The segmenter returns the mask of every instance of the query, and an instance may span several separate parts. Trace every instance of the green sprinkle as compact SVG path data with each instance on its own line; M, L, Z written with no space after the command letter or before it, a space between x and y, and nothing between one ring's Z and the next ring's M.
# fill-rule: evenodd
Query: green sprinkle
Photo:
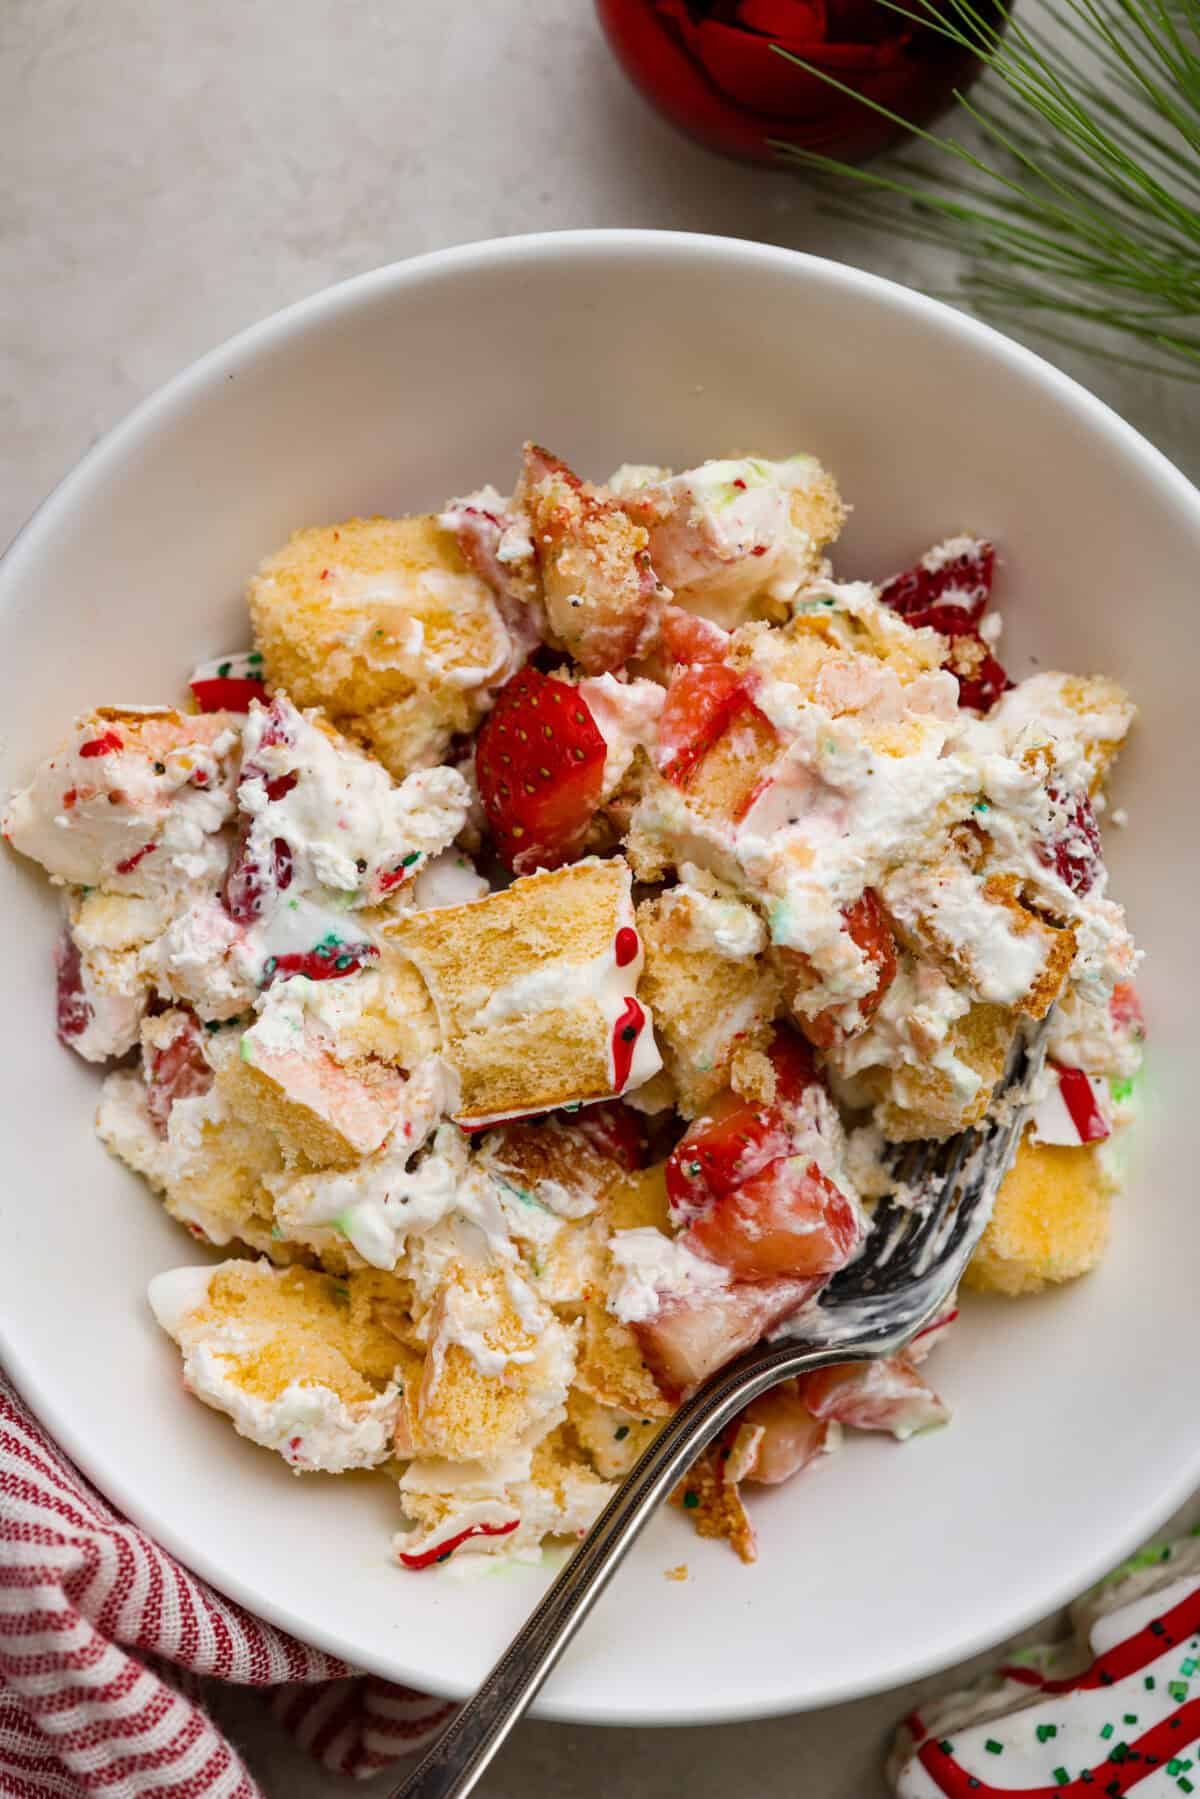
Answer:
M989 801L981 799L975 803L974 810L979 813L985 813L991 809Z
M1143 1683L1146 1690L1154 1690L1157 1681L1153 1675L1146 1675L1144 1679Z
M629 1435L629 1425L622 1425L617 1427L614 1434L617 1441L622 1441Z
M1128 1744L1122 1740L1117 1743L1109 1753L1109 1761L1115 1763L1122 1763L1127 1760L1130 1752Z
M953 1755L953 1745L949 1739L944 1739L940 1741L938 1746L941 1751L948 1756Z
M1128 1725L1137 1725L1138 1719L1136 1714L1127 1713L1123 1715L1123 1722Z
M272 1225L270 1235L273 1240L279 1240L282 1238L282 1234L277 1225Z
M1178 1789L1183 1792L1189 1794L1194 1791L1194 1784L1185 1777L1180 1777L1177 1782Z
M248 654L247 660L252 665L256 665L261 663L263 659L262 652L254 651Z
M986 1751L991 1754L998 1755L1003 1753L1003 1745L998 1740L988 1738L985 1742L984 1746Z
M401 866L407 868L420 859L421 853L415 851L410 853L403 858Z
M219 664L217 671L219 677L224 678L230 675L232 664L228 660Z
M1171 1758L1167 1760L1166 1769L1169 1775L1176 1776L1184 1771L1184 1763L1178 1758Z
M215 1032L221 1028L221 1021L217 1020L209 1020L204 1023L204 1030L210 1034Z
M1187 1699L1189 1690L1188 1683L1183 1681L1170 1681L1168 1685L1168 1691L1171 1697L1178 1702L1182 1702Z
M1113 1080L1109 1083L1113 1100L1119 1103L1127 1099L1132 1095L1134 1088L1134 1082L1132 1078L1121 1080Z
M1057 1734L1057 1726L1052 1724L1041 1724L1036 1727L1036 1735L1039 1742L1044 1742L1056 1736Z
M1111 1723L1107 1723L1102 1728L1099 1733L1101 1737L1106 1740L1111 1738L1114 1733L1114 1727Z
M1055 1781L1060 1787L1069 1784L1069 1774L1065 1767L1061 1766L1053 1770L1053 1777Z
M1191 1676L1195 1674L1197 1670L1197 1664L1195 1659L1189 1657L1184 1660L1181 1665L1181 1673L1186 1676Z
M699 1506L700 1501L699 1494L694 1490L690 1489L685 1492L683 1499L683 1504L686 1509L694 1509Z

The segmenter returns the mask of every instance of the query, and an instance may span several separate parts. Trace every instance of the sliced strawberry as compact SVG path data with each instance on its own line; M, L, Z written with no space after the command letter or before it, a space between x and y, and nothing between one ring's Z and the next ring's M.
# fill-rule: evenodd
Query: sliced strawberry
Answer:
M664 1300L654 1318L633 1325L644 1359L666 1392L681 1396L757 1341L791 1314L817 1291L822 1282L788 1279L754 1284L744 1283L702 1292L694 1297Z
M1085 791L1072 798L1054 785L1047 789L1057 806L1061 822L1054 839L1036 845L1038 858L1046 867L1053 867L1058 876L1073 893L1082 897L1094 887L1103 869L1101 836L1091 802Z
M784 1155L716 1201L689 1227L683 1239L688 1247L725 1267L738 1281L767 1281L787 1277L828 1277L847 1264L862 1236L858 1214L848 1198L822 1174L816 1163L802 1156Z
M730 641L730 634L716 625L680 607L669 605L664 609L660 626L660 643L672 662L686 666L720 663L724 660Z
M178 1029L166 1046L151 1052L146 1072L147 1107L158 1134L166 1136L171 1109L177 1101L207 1092L213 1083L213 1072L203 1057L199 1024L194 1016L189 1013L180 1016Z
M805 1377L804 1402L817 1418L849 1425L861 1430L888 1430L901 1440L916 1432L947 1422L950 1414L943 1401L923 1379L908 1355L903 1354L866 1363L838 1364Z
M927 624L951 637L978 624L990 600L995 568L995 546L983 539L963 539L964 548L956 555L946 556L940 546L929 552L914 566L884 583L879 592L880 600L915 626ZM941 623L927 615L935 610Z
M707 662L679 668L672 677L658 725L657 765L664 776L676 785L683 785L702 758L728 728L738 713L754 708L751 687L746 677L723 662Z
M572 1127L602 1155L621 1164L628 1171L636 1171L646 1166L647 1152L644 1123L640 1116L619 1099L586 1107L571 1120Z
M283 838L273 839L270 863L264 868L250 851L250 819L243 822L226 874L222 895L227 911L236 922L251 923L269 910L276 896L290 886L293 873L293 857L289 846Z
M804 1403L800 1383L789 1379L751 1403L740 1416L743 1423L762 1428L763 1435L752 1467L744 1478L759 1484L778 1484L798 1473L826 1451L833 1427L830 1422L817 1419Z
M607 749L605 740L577 689L527 666L505 684L479 733L476 750L476 771L481 799L500 854L516 874L557 867L577 856L599 804Z
M901 615L912 628L932 628L951 640L950 651L943 666L959 678L959 706L985 713L1013 684L977 629L990 599L995 565L994 547L985 540L967 539L963 549L948 557L942 545L927 553L917 565L885 582L879 592L880 601Z
M897 948L894 934L875 891L869 887L843 914L848 934L877 971L874 989L857 1001L858 1021L850 1032L842 1022L843 1008L835 1006L807 1017L797 1008L792 1009L795 1022L811 1043L824 1050L866 1028L892 983L897 972ZM796 951L781 947L779 954L786 970L790 970L797 992L813 978L808 959Z
M83 985L81 961L79 949L69 931L64 931L56 947L55 956L56 980L56 1017L58 1038L66 1046L85 1032L93 1016Z
M251 701L264 699L265 689L262 678L230 676L218 677L194 678L189 684L191 694L201 712L210 713L224 710L236 713L248 713Z
M800 1100L806 1088L817 1078L808 1047L791 1032L779 1029L769 1052L776 1073L777 1097L771 1105L758 1104L727 1090L692 1124L672 1153L666 1168L666 1186L675 1222L690 1220L792 1149L793 1137L788 1113Z

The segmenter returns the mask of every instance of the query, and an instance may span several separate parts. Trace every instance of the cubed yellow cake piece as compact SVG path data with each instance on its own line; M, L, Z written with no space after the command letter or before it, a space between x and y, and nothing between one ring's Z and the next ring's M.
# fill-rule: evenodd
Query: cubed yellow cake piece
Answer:
M512 644L486 584L469 569L453 536L432 516L352 519L338 525L303 529L264 563L248 589L251 618L271 689L284 688L298 706L322 706L337 726L366 744L396 778L440 760L453 734L472 730L486 705L488 692L511 672Z
M918 1069L902 1064L893 1069L869 1069L864 1079L879 1101L877 1120L886 1139L897 1142L929 1138L945 1138L979 1121L985 1114L994 1087L1004 1070L1016 1026L1016 1015L1005 1007L976 1005L950 1026L946 1045L963 1068L962 1079L931 1063Z
M468 904L412 914L392 927L390 940L410 957L426 982L443 1033L443 1051L462 1081L460 1121L470 1124L607 1097L648 1080L661 1066L648 1009L634 998L643 960L634 925L629 868L621 858L589 860L519 879L508 889Z
M637 1418L618 1408L604 1405L574 1387L568 1400L568 1423L576 1441L587 1456L596 1473L606 1480L621 1479L628 1473L643 1451L661 1428L661 1420Z
M412 1441L418 1454L470 1461L494 1461L523 1446L527 1448L561 1421L574 1368L574 1329L555 1320L517 1277L507 1277L505 1271L452 1263L433 1307L429 1333L429 1349L418 1391L408 1395L407 1410Z
M639 989L652 1006L660 1046L684 1116L695 1117L714 1095L730 1084L732 1061L739 1052L765 1046L782 1001L779 974L764 956L767 932L755 912L735 899L722 899L681 886L641 905L636 916L647 959Z
M304 1030L292 1044L281 1045L261 1032L261 1022L232 1041L224 1040L214 1049L217 1088L233 1113L277 1142L288 1162L300 1162L316 1168L349 1167L382 1146L390 1130L405 1082L400 1070L365 1055L341 1059L313 1028Z
M296 1470L321 1469L331 1472L376 1465L391 1453L402 1399L397 1372L402 1353L385 1321L391 1309L406 1304L407 1284L391 1275L369 1270L337 1277L298 1267L281 1270L264 1263L234 1261L213 1267L175 1269L152 1280L148 1297L157 1320L184 1352L184 1382L199 1399L230 1416L241 1434L280 1453Z
M163 1196L165 1210L198 1239L221 1247L240 1242L285 1264L303 1253L276 1236L274 1200L265 1180L282 1170L282 1158L274 1138L234 1116L214 1092L201 1106L172 1106L165 1137L157 1129L148 1109L146 1085L139 1071L118 1070L105 1079L96 1118L97 1133L108 1149Z
M1025 1135L1013 1166L1000 1190L991 1219L964 1279L968 1287L1016 1296L1076 1278L1098 1265L1107 1243L1112 1184L1099 1145L1062 1146L1038 1143Z

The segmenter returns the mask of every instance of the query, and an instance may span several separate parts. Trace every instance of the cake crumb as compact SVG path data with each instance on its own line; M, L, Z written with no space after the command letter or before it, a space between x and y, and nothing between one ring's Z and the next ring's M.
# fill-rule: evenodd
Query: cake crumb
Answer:
M686 1562L664 1571L664 1578L677 1582L686 1581L689 1577L689 1567Z

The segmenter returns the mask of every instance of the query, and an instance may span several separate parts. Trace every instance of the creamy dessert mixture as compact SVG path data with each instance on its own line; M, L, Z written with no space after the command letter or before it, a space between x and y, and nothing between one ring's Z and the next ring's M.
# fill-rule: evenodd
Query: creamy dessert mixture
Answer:
M3 834L62 890L56 1017L63 1044L103 1068L97 1131L197 1241L223 1253L158 1276L149 1303L182 1354L186 1388L299 1472L375 1468L397 1484L398 1560L417 1569L465 1552L533 1554L545 1538L579 1536L682 1395L805 1305L859 1251L896 1143L947 1136L984 1117L1017 1030L1052 1011L1050 1058L1028 1129L966 1284L1017 1295L1085 1273L1101 1256L1115 1177L1111 1142L1128 1115L1143 1031L1132 982L1137 956L1105 869L1100 832L1106 775L1134 717L1126 694L1105 676L1041 672L1014 684L999 661L992 545L963 533L884 582L836 579L827 556L845 514L833 477L812 457L719 459L682 472L628 465L597 486L530 445L510 496L488 487L429 515L301 529L249 582L253 649L198 668L186 704L105 706L84 715L6 808ZM954 1304L903 1356L794 1381L752 1405L676 1495L699 1528L755 1552L741 1489L821 1465L849 1428L911 1436L948 1418L922 1364L958 1314Z

